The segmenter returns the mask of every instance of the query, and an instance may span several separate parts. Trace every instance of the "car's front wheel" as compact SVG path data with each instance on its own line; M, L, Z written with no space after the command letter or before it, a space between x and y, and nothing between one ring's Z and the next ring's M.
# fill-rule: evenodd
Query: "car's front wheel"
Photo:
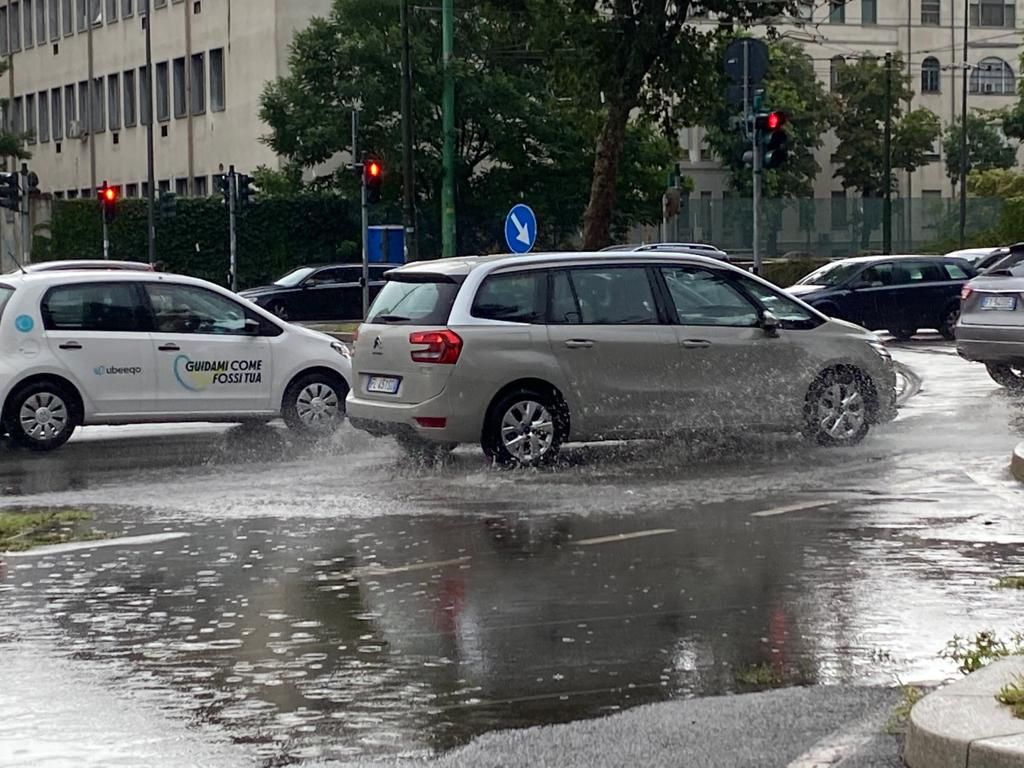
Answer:
M548 464L554 461L567 434L567 420L564 407L554 394L532 389L520 389L506 394L495 401L489 411L485 423L482 438L482 448L489 459L502 466L520 466L533 467Z
M805 406L805 435L822 446L847 446L859 443L869 431L868 405L869 391L863 376L852 370L843 369L829 371L822 375L811 388L807 396Z
M897 327L888 329L890 334L898 341L906 341L911 339L916 333L916 329L904 328Z
M74 393L65 385L56 381L36 381L20 388L9 398L4 417L4 425L14 442L23 447L36 451L51 451L66 443L82 420Z
M1015 393L1024 393L1024 364L1020 363L987 363L986 367L990 376L994 381L1008 390Z
M345 412L345 399L348 393L348 386L340 375L334 375L322 372L313 372L300 377L289 386L284 396L282 414L287 425L295 431L308 436L320 436L332 433L344 420Z

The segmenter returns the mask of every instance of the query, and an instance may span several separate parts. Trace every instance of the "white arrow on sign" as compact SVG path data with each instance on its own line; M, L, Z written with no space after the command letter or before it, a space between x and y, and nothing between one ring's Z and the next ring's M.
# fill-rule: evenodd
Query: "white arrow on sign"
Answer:
M530 241L529 230L528 226L521 223L514 212L511 216L511 220L517 231L516 240L517 240L525 245L529 245Z

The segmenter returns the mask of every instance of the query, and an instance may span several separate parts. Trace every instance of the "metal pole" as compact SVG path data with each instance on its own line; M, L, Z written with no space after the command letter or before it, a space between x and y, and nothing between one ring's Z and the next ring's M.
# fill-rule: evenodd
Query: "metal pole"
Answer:
M228 179L229 185L229 227L230 249L230 286L232 291L237 291L237 262L236 239L236 210L237 188L237 178L234 165L230 165Z
M443 47L442 53L444 78L443 101L443 177L442 200L442 257L450 257L456 255L456 215L454 197L455 176L454 172L455 156L455 126L454 111L455 107L454 76L452 65L454 26L453 0L442 0Z
M752 185L752 241L753 271L755 275L761 273L760 233L761 163L761 156L756 119L751 101L751 91L749 81L749 41L744 43L744 69L743 80L745 116L751 132L752 170L753 174Z
M147 95L146 104L142 106L148 116L146 143L147 147L147 186L148 258L151 265L156 264L155 213L155 170L154 147L154 127L155 117L154 110L152 44L151 37L151 0L143 0L146 10L144 19L145 31L146 66L146 87Z
M412 99L412 74L410 36L409 0L400 0L400 22L402 33L402 81L401 94L403 163L403 214L405 257L406 262L418 260L418 250L416 218L416 201Z
M89 155L90 159L90 175L91 186L94 191L97 185L97 164L95 136L99 126L94 124L94 118L97 107L95 103L97 96L95 92L94 55L93 27L94 23L92 3L87 1L86 15L87 28L88 84L87 92L88 96L87 103L90 114L82 116L82 123L88 130ZM103 12L102 5L99 12ZM100 96L105 97L101 92Z
M960 151L960 199L959 222L959 242L961 250L966 247L967 181L968 163L968 140L967 117L969 67L968 60L969 20L969 0L964 0L964 18L963 41L962 97Z
M368 211L366 177L365 170L361 174L361 193L362 249L362 299L363 319L367 318L369 307L369 290L368 231Z
M887 52L885 56L885 88L883 158L884 187L883 206L883 253L889 255L892 251L892 212L891 193L892 179L891 156L892 126L892 54Z
M21 224L22 254L22 264L26 265L31 262L30 206L30 200L28 180L28 167L26 163L22 163L20 172L22 189Z
M103 256L104 260L109 260L109 244L108 225L104 214L103 223Z

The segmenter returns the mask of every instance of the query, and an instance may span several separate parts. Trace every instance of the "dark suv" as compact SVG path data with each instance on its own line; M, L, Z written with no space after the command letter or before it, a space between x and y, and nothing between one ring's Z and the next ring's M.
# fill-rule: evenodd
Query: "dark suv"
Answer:
M962 286L976 274L975 269L964 260L940 256L871 256L846 259L830 263L803 278L787 290L828 315L853 322L871 330L887 330L898 339L909 339L921 328L937 329L946 339L952 340L960 309L960 293Z

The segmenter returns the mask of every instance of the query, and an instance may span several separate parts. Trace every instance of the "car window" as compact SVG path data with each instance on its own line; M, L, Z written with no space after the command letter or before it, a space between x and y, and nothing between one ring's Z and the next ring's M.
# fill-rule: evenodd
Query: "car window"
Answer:
M192 286L161 283L146 283L145 288L151 304L155 321L155 330L159 333L180 333L226 335L246 335L245 322L247 318L258 319L240 305L228 298L203 288Z
M307 277L316 270L312 267L301 267L277 279L274 284L283 287L296 287Z
M964 280L970 278L967 272L961 265L954 263L948 262L943 265L948 278L952 280Z
M605 269L595 268L571 269L569 274L580 311L580 323L589 325L658 324L657 308L646 267L614 267Z
M896 264L894 268L894 285L920 284L943 281L945 277L937 264L930 262L902 262Z
M0 318L2 318L4 310L13 295L14 295L15 289L4 285L0 285Z
M524 272L518 273L493 275L486 278L478 291L470 313L476 318L526 323L542 323L545 317L547 276L544 272Z
M757 300L764 308L776 316L784 329L797 330L808 330L820 326L824 321L790 297L783 294L757 281L742 275L737 275L735 278L745 290Z
M358 279L358 275L346 268L322 269L309 277L306 283L308 285L322 285L335 284L343 282L352 282Z
M861 269L861 264L854 262L837 262L824 265L796 282L797 285L819 285L829 287L837 286L843 283Z
M561 271L551 274L550 303L548 321L553 324L578 324L581 320L581 316L578 303L572 285L566 272Z
M51 288L44 296L41 307L44 327L48 330L118 332L148 332L147 314L139 304L135 284L119 282L115 283L83 283Z
M661 270L675 307L679 322L683 325L742 327L752 327L758 324L758 309L722 276L710 270L691 267L666 267Z
M857 283L871 287L879 287L892 286L894 279L894 269L892 263L881 263L868 266L857 278Z
M460 285L445 278L432 278L417 274L414 282L406 280L390 280L383 287L372 305L368 314L368 323L378 323L424 325L443 324L447 322Z

